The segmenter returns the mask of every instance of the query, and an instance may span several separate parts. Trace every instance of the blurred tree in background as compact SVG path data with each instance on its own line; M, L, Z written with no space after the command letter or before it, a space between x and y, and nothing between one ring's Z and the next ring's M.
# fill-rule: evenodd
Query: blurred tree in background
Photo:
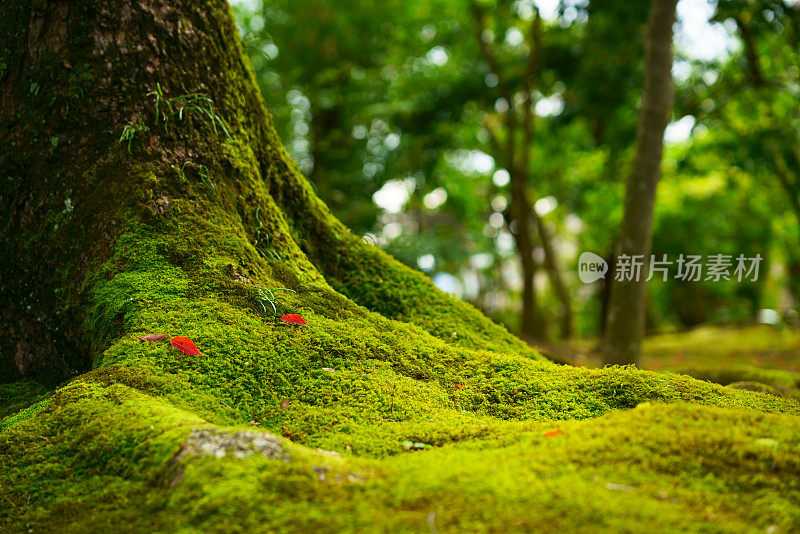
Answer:
M261 89L274 110L279 133L322 197L352 230L429 274L439 286L466 299L529 338L598 336L604 325L606 292L601 282L584 286L575 275L580 251L594 251L612 262L621 220L625 178L634 154L637 113L641 95L648 2L564 1L555 7L526 0L437 0L421 3L382 1L257 0L235 4L240 28ZM679 3L675 63L676 102L666 141L662 179L655 208L652 254L757 255L764 257L758 282L651 280L648 284L647 329L669 330L711 321L751 321L766 307L781 313L791 310L800 291L799 219L800 213L800 158L798 154L798 7L781 1L723 1L717 6L686 0ZM706 42L684 44L681 28L700 17L724 44L715 54L705 51Z
M648 261L651 250L653 220L657 187L661 177L661 166L663 154L663 139L673 106L674 86L671 73L673 61L673 28L676 18L677 0L652 0L648 20L648 29L645 50L645 71L637 130L635 155L627 179L623 218L615 252L619 265L625 257L633 264L637 257L644 258L640 268L649 273L648 266L654 265L653 260ZM645 331L648 278L634 269L629 279L626 275L609 277L610 286L602 346L605 362L609 364L638 363Z

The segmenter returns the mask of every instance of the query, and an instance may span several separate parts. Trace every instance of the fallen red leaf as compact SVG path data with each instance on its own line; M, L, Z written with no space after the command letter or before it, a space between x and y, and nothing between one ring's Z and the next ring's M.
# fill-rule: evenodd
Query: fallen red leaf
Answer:
M150 342L155 342L164 340L169 336L162 334L149 334L151 335L138 336L136 337L140 340Z
M548 438L563 434L563 430L558 429L556 430L549 431L544 433L544 437Z
M305 325L307 324L300 315L296 314L288 314L281 317L279 319L287 323L299 325Z
M170 343L176 348L187 354L192 355L202 355L199 350L193 342L188 338L181 336L176 336L170 340Z

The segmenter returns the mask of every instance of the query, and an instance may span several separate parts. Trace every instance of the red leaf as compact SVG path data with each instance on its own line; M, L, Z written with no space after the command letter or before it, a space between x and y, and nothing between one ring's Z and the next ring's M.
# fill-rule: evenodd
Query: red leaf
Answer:
M563 434L563 430L558 429L556 430L549 431L544 433L544 437L548 438Z
M155 342L164 340L169 336L162 334L149 334L151 335L138 336L136 337L140 340L150 342Z
M202 355L199 350L193 342L188 338L181 336L176 336L170 340L170 343L176 348L187 354L192 355Z
M279 319L287 323L299 325L305 325L307 324L300 315L296 314L288 314L281 317Z

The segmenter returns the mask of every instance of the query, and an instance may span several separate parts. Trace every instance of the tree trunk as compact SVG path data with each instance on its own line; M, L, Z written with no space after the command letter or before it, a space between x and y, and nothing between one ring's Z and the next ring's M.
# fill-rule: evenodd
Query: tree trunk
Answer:
M455 302L420 276L348 232L318 199L281 146L243 56L237 31L224 4L152 1L132 3L30 6L22 2L5 3L3 14L15 30L4 33L0 138L7 140L0 156L3 231L0 270L2 281L2 369L6 377L19 373L56 382L103 363L103 352L126 333L160 325L139 316L169 293L196 300L215 293L250 310L259 285L266 289L285 288L278 310L317 309L326 314L350 313L360 304L391 318L412 322L452 343L532 353L526 346L468 305Z
M533 257L534 244L530 226L531 218L535 214L527 192L530 143L532 134L533 116L531 109L531 80L540 72L539 57L541 50L541 23L537 9L529 34L530 51L525 72L522 79L522 92L521 149L516 145L519 123L515 101L515 89L508 85L505 74L501 69L492 44L484 40L485 22L485 11L476 1L470 1L470 7L475 21L476 41L483 57L492 72L497 76L499 92L508 104L503 123L505 129L502 142L491 123L487 122L485 126L490 137L495 159L503 161L510 176L510 213L509 227L513 222L517 230L513 232L517 250L520 256L523 281L522 310L520 322L520 335L529 340L544 339L546 332L546 327L536 299L535 276L537 267Z
M522 309L520 324L520 333L523 338L531 340L540 340L545 338L545 331L543 319L540 313L536 298L535 277L537 269L533 254L534 247L533 240L528 222L532 219L533 209L528 200L526 189L527 186L524 173L520 173L512 168L510 172L510 183L511 187L510 202L515 230L513 234L520 257L523 282Z
M531 209L531 215L536 225L544 251L544 263L550 280L553 285L556 295L561 303L561 308L559 311L561 322L560 334L562 339L568 339L572 337L573 331L573 315L570 294L557 263L555 249L552 242L552 237L546 224L542 218L536 213L535 209Z
M610 302L603 346L604 359L607 364L620 364L635 363L638 359L644 334L646 313L646 281L652 234L652 223L657 184L660 178L664 131L667 125L674 95L671 73L672 61L672 35L677 0L653 0L649 17L645 57L645 76L642 101L638 124L636 153L626 187L625 208L616 257L623 255L644 257L645 262L638 280L611 282ZM608 276L616 276L612 271Z

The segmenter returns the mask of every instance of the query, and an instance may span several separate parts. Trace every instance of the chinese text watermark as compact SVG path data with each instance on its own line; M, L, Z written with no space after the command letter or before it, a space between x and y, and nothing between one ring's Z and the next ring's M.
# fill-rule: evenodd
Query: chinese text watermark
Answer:
M681 254L675 259L669 259L667 255L650 255L648 263L643 255L628 255L624 254L617 257L613 275L615 281L622 282L638 281L645 277L647 281L656 278L666 281L671 277L679 281L710 281L714 282L734 280L738 282L758 280L759 268L762 258L760 254L750 257L740 254L736 256L723 254L701 255ZM590 252L583 252L579 259L579 279L585 283L591 283L605 277L609 269L607 262L602 257Z

